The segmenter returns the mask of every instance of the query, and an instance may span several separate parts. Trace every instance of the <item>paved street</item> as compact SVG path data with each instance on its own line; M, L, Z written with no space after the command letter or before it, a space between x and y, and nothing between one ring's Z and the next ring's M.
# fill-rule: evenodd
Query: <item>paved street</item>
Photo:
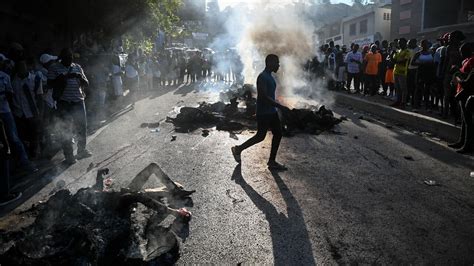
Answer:
M208 137L201 136L201 131L185 134L174 133L172 125L163 121L176 106L196 105L198 101L216 99L217 94L208 92L196 92L190 86L176 89L152 93L135 104L135 108L91 135L89 147L94 156L83 160L63 171L11 214L15 214L48 197L60 180L64 180L67 188L73 190L93 185L97 168L109 167L114 181L112 188L117 189L127 186L134 175L151 162L156 162L172 179L197 192L193 196L194 206L190 209L193 213L189 234L181 245L180 264L209 263L298 265L347 263L378 264L473 264L474 258L474 178L469 175L474 169L473 157L457 154L445 147L443 142L420 136L404 129L339 106L331 107L335 112L349 118L335 128L334 132L327 132L317 136L301 134L283 139L278 159L289 167L289 171L273 174L265 168L271 140L270 132L263 143L244 152L242 166L236 164L229 149L249 138L253 132L244 132L233 137L227 132L212 130ZM140 128L140 123L161 121L160 132L152 132L147 128ZM425 185L424 180L435 180L436 186ZM177 135L176 141L171 141L171 135Z

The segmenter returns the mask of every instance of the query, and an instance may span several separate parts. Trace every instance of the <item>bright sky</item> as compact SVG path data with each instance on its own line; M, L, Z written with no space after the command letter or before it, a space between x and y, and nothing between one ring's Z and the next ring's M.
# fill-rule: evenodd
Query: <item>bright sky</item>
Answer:
M241 3L253 3L256 1L254 0L217 0L219 1L219 5L221 10L230 5L233 5ZM331 3L345 3L350 5L352 4L352 0L331 0ZM268 0L266 1L275 2L283 2L281 3L289 2L289 0Z

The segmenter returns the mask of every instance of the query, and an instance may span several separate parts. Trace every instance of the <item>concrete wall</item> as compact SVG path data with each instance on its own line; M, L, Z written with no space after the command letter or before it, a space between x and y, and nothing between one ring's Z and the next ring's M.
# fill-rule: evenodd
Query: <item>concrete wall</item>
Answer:
M369 44L377 40L381 40L385 39L389 40L391 38L390 34L391 34L390 30L391 24L390 20L384 19L384 14L390 14L391 12L390 8L374 8L373 10L363 15L353 18L343 20L343 30L344 44L349 45L353 42L358 41L364 39L365 44ZM365 33L361 33L361 22L367 19L367 30ZM351 36L350 32L350 28L352 24L356 24L356 34Z
M421 31L422 24L423 8L423 0L393 0L391 14L392 12L391 29L391 39L398 39L402 37L408 39L416 37L417 33Z
M375 34L377 37L377 33L380 33L380 38L375 38L380 41L385 40L391 40L391 9L387 8L379 8L375 10L375 16L374 14L375 22ZM389 19L384 19L384 14L389 14Z

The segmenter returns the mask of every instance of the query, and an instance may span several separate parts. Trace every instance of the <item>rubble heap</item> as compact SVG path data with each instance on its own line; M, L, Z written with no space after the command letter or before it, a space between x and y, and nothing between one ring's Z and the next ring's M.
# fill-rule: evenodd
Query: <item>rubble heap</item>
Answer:
M190 195L195 191L186 191L178 184L171 181L156 164L150 164L132 182L131 186L136 188L138 184L144 185L143 180L147 180L153 172L164 180L166 188L137 191L131 188L116 192L103 190L103 176L109 171L105 169L99 170L97 174L97 183L94 187L81 189L74 196L67 190L60 190L47 201L32 208L27 212L35 212L37 217L34 223L20 231L12 232L2 232L0 240L0 265L127 265L172 264L179 258L179 248L177 236L187 226L191 216L187 210L173 208L173 203ZM168 227L163 223L167 217L176 217ZM165 197L168 205L164 203Z

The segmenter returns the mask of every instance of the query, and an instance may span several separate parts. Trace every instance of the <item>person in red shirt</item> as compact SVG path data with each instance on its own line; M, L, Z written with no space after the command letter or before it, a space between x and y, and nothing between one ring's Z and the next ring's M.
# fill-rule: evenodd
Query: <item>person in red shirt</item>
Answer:
M455 75L454 81L457 85L456 94L456 99L460 107L462 120L461 133L458 142L447 145L450 147L455 148L458 153L468 153L473 151L474 133L474 126L472 116L473 112L474 94L473 82L474 76L474 60L473 49L474 43L464 43L459 50L463 59L462 66Z

